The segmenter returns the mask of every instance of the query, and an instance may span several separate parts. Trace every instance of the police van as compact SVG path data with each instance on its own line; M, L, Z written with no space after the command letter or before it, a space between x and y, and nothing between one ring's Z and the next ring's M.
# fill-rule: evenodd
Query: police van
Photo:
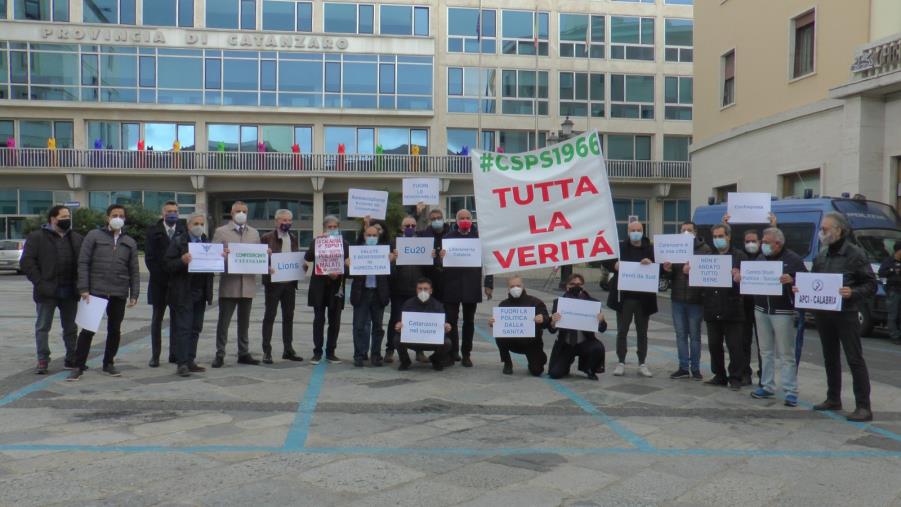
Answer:
M893 254L895 241L901 241L901 220L895 208L884 203L867 200L856 195L853 200L845 195L840 198L824 197L799 199L793 198L772 201L772 212L776 215L778 226L786 237L786 247L801 256L809 270L819 249L818 232L821 220L827 213L837 212L846 217L852 228L854 241L863 248L876 273L882 261ZM860 310L861 332L864 336L872 335L873 327L887 323L886 296L884 280L880 279L876 298L870 298ZM694 220L700 234L712 245L711 227L721 222L727 210L725 202L699 207L695 210ZM745 230L754 229L761 233L769 224L733 224L732 229L732 243L735 248L742 249Z

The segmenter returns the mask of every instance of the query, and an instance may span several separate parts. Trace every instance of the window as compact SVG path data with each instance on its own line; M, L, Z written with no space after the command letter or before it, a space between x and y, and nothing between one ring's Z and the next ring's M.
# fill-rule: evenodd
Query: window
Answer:
M665 99L665 119L670 120L692 120L693 88L693 77L684 77L666 76L664 93Z
M127 24L132 25L136 24L136 15L135 0L83 0L83 19L85 23Z
M380 5L380 35L429 36L429 7L411 6Z
M639 135L609 134L607 144L607 157L611 160L651 160L651 136L647 135Z
M691 219L690 199L668 199L663 201L663 234L678 234L681 229L681 224Z
M611 118L654 119L654 76L611 74L611 83L610 114Z
M428 146L428 132L423 129L405 127L395 128L383 127L377 129L370 127L325 126L325 153L338 153L339 145L344 145L346 154L374 154L379 146L385 154L410 154L413 145L419 146L421 154L427 154Z
M474 196L470 195L450 195L445 197L447 214L445 218L450 221L455 221L457 212L464 209L471 212L473 220L477 220Z
M734 50L727 53L721 58L722 62L722 71L723 75L722 88L722 98L721 103L724 108L735 103L735 52Z
M548 115L548 71L502 70L502 114L515 115L537 115L544 116Z
M675 19L667 18L665 21L665 60L668 62L693 62L693 20L687 19Z
M694 0L665 0L666 5L692 5L694 4Z
M448 67L448 112L457 113L496 113L496 94L495 90L496 84L496 70L472 67L463 68L459 67Z
M366 4L324 3L324 31L328 33L348 33L373 34L374 5Z
M86 121L87 128L86 149L92 149L98 140L102 146L109 146L113 149L137 150L137 143L140 138L140 124L136 123L124 123L113 121Z
M641 223L645 225L645 230L647 230L648 220L648 201L641 199L621 199L613 199L614 214L616 218L618 234L620 238L627 238L627 231L628 221L630 216L636 216Z
M153 0L153 1L143 1L143 25L156 26L169 26L190 27L194 27L194 0Z
M538 132L537 140L534 130L483 130L481 133L481 143L480 148L489 151L502 150L507 153L518 153L530 151L546 146L546 140L547 132L543 131Z
M0 148L8 147L8 140L15 139L15 135L14 120L0 120Z
M603 59L605 55L604 43L605 39L605 16L560 13L559 19L560 51L560 57L590 58Z
M819 168L810 170L802 171L781 175L782 189L782 198L792 197L799 198L803 198L806 190L810 190L814 196L818 196L821 192L820 173Z
M69 0L14 0L14 18L18 20L33 20L46 21L69 22Z
M483 9L480 16L478 9L456 8L448 8L448 51L452 52L496 54L496 10Z
M726 203L728 198L728 193L737 192L737 184L730 184L714 188L714 195L717 203Z
M586 117L588 116L601 118L605 116L604 98L605 94L604 74L572 72L559 72L560 116Z
M447 155L462 155L465 147L466 151L473 149L478 148L478 133L477 129L469 129L447 128Z
M7 17L7 0L0 0L0 19L6 19Z
M654 41L654 17L633 17L611 16L611 50L610 59L617 59L655 61Z
M502 15L502 54L535 55L548 56L548 24L549 14L545 12L503 10Z
M253 30L256 28L256 0L206 0L206 28L240 29Z
M21 120L19 123L19 141L17 146L21 148L47 148L47 142L50 137L54 137L57 142L57 148L73 148L73 123L68 121L26 120Z
M312 2L297 2L293 0L263 0L263 16L262 21L263 30L308 32L312 31Z
M689 147L691 143L691 137L685 136L674 136L664 135L663 152L663 161L689 161Z
M792 52L792 71L791 75L793 79L813 73L815 69L815 11L812 10L802 15L797 17L792 20L793 29Z

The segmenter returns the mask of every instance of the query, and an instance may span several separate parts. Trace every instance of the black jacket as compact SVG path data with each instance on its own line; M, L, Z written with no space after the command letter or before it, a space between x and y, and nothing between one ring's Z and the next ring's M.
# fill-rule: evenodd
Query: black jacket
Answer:
M281 253L282 246L277 231L271 231L261 236L260 240L262 244L267 244L268 248L274 253ZM289 231L290 245L290 252L299 252L299 241L297 235L294 233ZM263 287L268 287L271 283L271 275L266 274L261 276ZM296 289L298 285L297 281L290 281L288 282L275 282L279 284L291 284ZM270 266L272 261L270 255Z
M596 340L597 338L595 334L591 332L566 329L559 329L554 326L552 321L549 318L547 328L550 334L557 334L559 332L557 340L562 342L568 344L574 339L576 333L581 333L582 340L575 338L576 342L590 340ZM597 301L587 292L583 290L578 298L590 301ZM607 323L604 321L598 323L598 332L602 333L607 330ZM559 298L555 298L552 305L551 315L557 313L558 302ZM567 293L560 297L571 297Z
M754 308L771 315L776 314L794 314L794 295L792 289L793 283L791 284L783 284L783 294L779 296L774 296L754 295ZM769 258L760 253L755 260L760 261L783 261L783 273L789 275L794 279L798 272L804 273L808 272L802 258L792 251L788 249L783 248L779 255ZM748 314L747 318L751 318Z
M304 258L306 262L310 263L310 267L308 273L310 279L308 291L308 307L329 306L336 303L340 305L339 308L344 308L344 291L345 275L340 275L334 280L326 275L315 275L315 244L314 242L306 252ZM349 248L346 241L344 243L344 258L347 259L349 254Z
M42 299L55 298L60 281L57 275L57 249L56 242L65 241L71 249L71 261L70 270L72 277L68 284L74 288L77 283L77 270L78 258L83 240L81 235L71 230L61 237L52 229L43 227L30 233L27 238L19 266L33 285L33 298L36 303ZM73 299L78 297L77 292L73 290Z
M176 306L193 304L192 290L196 285L203 288L203 299L210 306L213 300L213 289L214 273L189 273L188 268L181 259L184 254L189 252L188 244L190 240L188 232L174 236L165 255L163 265L168 278L168 290L167 303ZM201 238L201 243L210 243L209 238L204 234Z
M657 298L657 293L650 293L618 290L618 282L619 274L614 268L617 260L603 261L606 268L614 274L610 281L610 289L607 306L618 312L622 310L621 301L628 299L640 300L642 307L646 310L648 315L652 315L658 311ZM619 261L632 262L638 262L646 258L654 261L653 246L648 238L644 237L638 247L632 245L631 241L625 240L620 242L620 256Z
M444 303L478 303L482 301L482 288L493 288L493 276L489 275L482 278L482 267L444 267L442 275L442 295ZM449 232L443 239L478 239L478 232L474 227L469 234L464 235L455 229Z
M445 312L444 304L433 296L424 303L419 300L418 297L413 297L404 302L401 308L402 313L403 312L434 313L444 314Z
M542 339L543 329L548 327L550 320L549 314L546 305L539 299L530 295L524 290L519 298L514 298L510 295L504 300L499 303L498 307L531 307L535 308L535 316L541 315L543 318L542 324L535 324L535 338Z
M451 231L449 226L446 222L440 231L436 231L430 226L417 231L417 236L433 238L433 245L436 255L433 266L421 266L424 276L432 280L433 296L439 300L443 301L443 268L441 265L441 259L437 256L441 249L443 237Z
M385 307L390 301L390 288L389 275L376 275L376 289L380 303ZM363 292L365 289L366 275L349 276L352 280L352 284L350 298L351 304L355 306L360 304Z
M861 248L844 239L826 248L821 249L814 261L812 272L817 273L839 273L843 275L843 286L851 288L852 292L851 297L842 302L842 312L856 312L861 304L867 299L875 296L877 288L877 281L870 264Z
M400 296L411 297L416 295L416 287L417 281L421 278L429 276L431 266L407 265L400 265L392 264L392 272L389 279L391 296L396 297ZM396 240L392 240L391 245L391 251L396 251ZM436 281L432 280L433 284Z
M668 272L664 271L664 275L671 280L671 301L676 302L690 304L702 304L703 300L703 289L699 287L689 287L689 275L683 272L683 268L685 264L671 264L671 271ZM706 243L702 237L696 237L694 245L694 255L708 255L712 253L712 248Z
M165 268L165 259L171 241L167 233L164 221L162 219L147 227L145 245L145 264L150 274L148 286L148 304L155 305L166 304L168 283L168 274ZM186 226L184 220L178 220L175 226L175 233L173 237L187 233Z
M746 319L745 312L744 298L740 293L740 285L733 281L732 287L726 287L705 288L703 293L704 321L719 321L742 322ZM732 269L740 269L741 261L748 260L744 251L733 249L730 245L729 251L721 255L732 255Z
M878 272L878 277L886 279L886 286L888 289L901 290L901 261L897 261L894 256L890 256L883 261L880 266Z

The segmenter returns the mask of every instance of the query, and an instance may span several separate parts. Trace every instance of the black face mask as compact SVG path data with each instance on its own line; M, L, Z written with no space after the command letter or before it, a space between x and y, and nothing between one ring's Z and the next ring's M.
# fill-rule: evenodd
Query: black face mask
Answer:
M567 289L567 294L571 296L576 297L580 296L583 290L582 287L578 286L579 287L574 287Z
M69 230L71 226L71 219L61 219L57 221L57 226L60 230L65 231Z

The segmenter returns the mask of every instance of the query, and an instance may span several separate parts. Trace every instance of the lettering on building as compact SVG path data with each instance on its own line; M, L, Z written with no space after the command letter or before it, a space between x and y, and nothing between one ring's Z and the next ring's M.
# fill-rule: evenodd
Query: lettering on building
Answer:
M870 77L898 69L901 65L901 39L897 39L892 41L882 43L863 49L855 58L851 66L851 72L857 74L866 73L866 77Z

